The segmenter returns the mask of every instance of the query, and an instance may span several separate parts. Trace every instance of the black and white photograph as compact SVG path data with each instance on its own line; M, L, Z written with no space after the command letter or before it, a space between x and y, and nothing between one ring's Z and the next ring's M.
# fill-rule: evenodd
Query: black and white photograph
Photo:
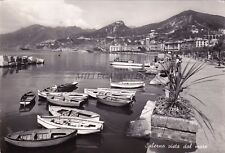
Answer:
M0 153L225 153L225 0L0 0Z

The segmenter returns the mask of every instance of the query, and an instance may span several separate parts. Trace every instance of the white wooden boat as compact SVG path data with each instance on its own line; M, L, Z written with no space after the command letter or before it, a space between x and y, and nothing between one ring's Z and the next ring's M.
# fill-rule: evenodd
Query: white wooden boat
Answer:
M100 119L100 115L96 113L90 111L84 110L73 108L66 107L56 106L49 105L49 112L54 116L62 116L77 117L87 119L94 120L98 121Z
M38 58L36 58L36 64L44 64L44 59Z
M75 138L77 134L77 130L69 129L34 129L36 130L25 131L21 131L10 134L5 137L4 138L5 141L11 144L16 146L32 148L33 147L46 147L60 144L70 139Z
M114 92L105 91L101 91L96 95L99 96L100 95L113 97L116 98L123 99L132 100L134 97L131 95L126 95L124 94L122 95L118 93Z
M112 82L110 83L111 87L120 88L125 88L129 89L136 88L140 88L145 86L145 83L142 81L123 81L119 82Z
M111 96L101 95L97 95L97 98L98 102L102 103L107 105L120 107L125 106L129 106L133 101L128 99L120 98Z
M146 69L145 73L148 74L158 74L159 71L157 67L153 65L149 65L151 66L144 68Z
M142 66L128 65L114 65L113 63L112 67L114 68L121 69L141 69L144 67Z
M88 98L88 94L75 92L52 92L38 91L38 94L43 97L47 98L47 96L66 96L72 98L74 98L80 100L86 100Z
M97 95L101 94L102 95L112 96L120 98L131 99L133 99L135 95L135 92L131 92L123 90L118 90L120 89L114 90L113 89L111 90L108 88L103 88L93 89L89 89L85 88L84 90L84 94L85 93L94 98L97 98Z
M85 102L83 101L85 100L80 100L75 98L71 98L63 96L47 96L47 101L52 104L55 105L63 106L72 107L80 107L81 103Z
M143 64L139 63L136 63L132 60L127 60L125 61L115 61L111 63L111 65L116 66L128 66L141 67L139 68L143 67Z
M96 88L99 90L104 91L108 91L113 93L117 93L121 95L130 95L134 97L136 93L136 91L134 91L123 89L108 88Z
M168 77L163 77L158 74L150 81L150 83L148 84L155 85L167 85L165 84L169 83L169 81Z
M85 88L84 91L84 93L89 95L89 96L93 98L97 98L97 94L101 91L97 89L91 89Z
M37 122L40 124L44 127L49 129L62 128L76 129L77 130L77 134L89 134L99 132L102 130L103 130L103 121L96 121L87 119L83 119L78 117L57 116L41 116L37 115Z
M20 104L25 106L35 102L35 98L36 96L34 92L32 91L26 93L21 97L20 102Z

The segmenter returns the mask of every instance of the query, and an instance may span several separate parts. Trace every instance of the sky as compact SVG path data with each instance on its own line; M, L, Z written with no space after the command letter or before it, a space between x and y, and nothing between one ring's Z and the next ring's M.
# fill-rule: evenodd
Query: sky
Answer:
M0 0L0 34L12 32L30 25L37 24L54 27L59 26L78 26L84 28L94 28L98 29L106 25L119 20L123 20L127 26L135 27L162 21L185 10L194 10L200 12L224 16L225 18L225 0Z

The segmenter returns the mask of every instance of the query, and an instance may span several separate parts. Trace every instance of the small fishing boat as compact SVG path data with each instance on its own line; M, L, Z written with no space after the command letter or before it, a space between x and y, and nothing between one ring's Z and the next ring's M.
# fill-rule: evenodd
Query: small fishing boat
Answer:
M84 93L88 94L90 97L97 98L97 95L103 95L112 96L120 98L129 99L133 99L135 95L135 93L134 92L130 92L115 90L110 90L106 88L90 89L85 88L84 91Z
M44 64L44 59L38 58L36 58L36 64Z
M98 121L100 119L100 115L96 113L90 111L77 109L75 108L63 107L59 106L55 106L49 105L49 112L54 116L62 116L77 117L87 119L94 120Z
M34 102L35 102L35 98L36 96L34 92L32 91L30 91L26 93L21 97L20 102L20 104L25 106L30 104Z
M85 100L80 100L72 97L72 98L64 96L53 96L49 95L48 97L47 95L47 101L52 104L55 105L63 106L74 107L80 107L81 103L85 102L83 101Z
M113 63L112 67L114 68L121 69L141 69L144 67L142 66L128 65L114 65Z
M151 66L144 68L146 69L145 73L148 74L157 74L159 72L158 68L154 65L149 65Z
M143 66L144 65L140 63L136 63L132 60L114 60L111 64L111 65L116 66L124 66L131 67L142 68Z
M55 85L56 89L57 87L57 92L70 92L74 90L74 89L78 87L76 87L78 83L79 82L74 81L70 83L67 83L59 85Z
M84 119L77 117L59 116L43 116L37 115L37 122L44 127L49 129L62 128L76 129L77 130L77 134L89 134L99 132L102 130L103 130L103 121L98 121L86 119Z
M70 98L74 98L80 100L84 100L82 101L87 100L88 96L88 94L75 92L62 92L62 96L69 97Z
M136 91L134 91L123 89L108 88L96 88L99 90L104 91L108 91L113 93L117 93L121 95L130 95L134 97L136 93Z
M169 83L169 81L168 77L159 73L160 74L158 74L151 80L149 84L154 85L167 85L165 84Z
M20 105L19 110L20 113L30 112L33 108L35 106L35 102L30 103L32 104L26 105Z
M74 98L78 100L86 100L88 98L88 94L75 92L50 92L42 91L38 91L38 94L43 97L47 98L47 96L66 96L72 98Z
M96 95L98 96L99 95L103 95L112 97L122 99L127 99L130 100L128 99L132 100L134 97L131 95L127 95L123 94L123 95L119 93L106 91L101 91Z
M49 93L51 92L52 93L56 91L56 88L52 87L47 87L49 88L46 88L42 90L38 90L38 94L39 98L46 99Z
M71 129L34 129L36 130L25 131L21 131L10 134L5 137L4 138L5 141L13 145L21 147L33 148L34 147L45 147L57 145L67 141L71 139L76 137L77 133L77 130Z
M49 94L50 93L57 92L70 92L77 88L76 85L77 87L78 82L71 82L73 83L68 83L60 85L54 85L56 86L46 88L42 90L38 90L38 96L41 98L46 99ZM58 93L56 93L57 96Z
M93 98L97 98L97 94L101 91L97 89L91 89L85 88L84 91L84 93L89 95L89 96Z
M111 87L120 88L125 88L129 89L136 88L140 88L145 86L145 83L142 81L123 81L121 82L110 82Z
M97 99L99 103L100 101L100 103L112 106L122 107L123 106L130 106L128 105L132 104L133 101L128 99L120 98L112 96L102 95L97 95Z

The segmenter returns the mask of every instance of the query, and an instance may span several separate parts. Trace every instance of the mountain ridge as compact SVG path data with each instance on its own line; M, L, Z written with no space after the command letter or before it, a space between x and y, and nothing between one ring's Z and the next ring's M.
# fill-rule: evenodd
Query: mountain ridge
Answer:
M221 28L225 29L225 17L218 15L212 15L207 13L203 13L191 10L186 10L167 19L160 22L148 24L141 26L132 28L126 25L123 21L119 20L105 26L99 29L83 29L79 27L74 26L70 27L55 27L55 28L38 25L34 25L24 28L12 33L0 35L0 45L3 46L14 46L12 47L30 44L32 45L39 42L50 39L58 39L63 38L70 37L74 39L81 37L86 37L95 39L96 38L119 37L131 37L141 35L147 36L153 29L157 33L164 36L163 40L164 39L181 39L191 37L192 35L196 36L200 36L206 34L210 31L217 31ZM192 31L194 29L200 32L197 34L193 34Z

